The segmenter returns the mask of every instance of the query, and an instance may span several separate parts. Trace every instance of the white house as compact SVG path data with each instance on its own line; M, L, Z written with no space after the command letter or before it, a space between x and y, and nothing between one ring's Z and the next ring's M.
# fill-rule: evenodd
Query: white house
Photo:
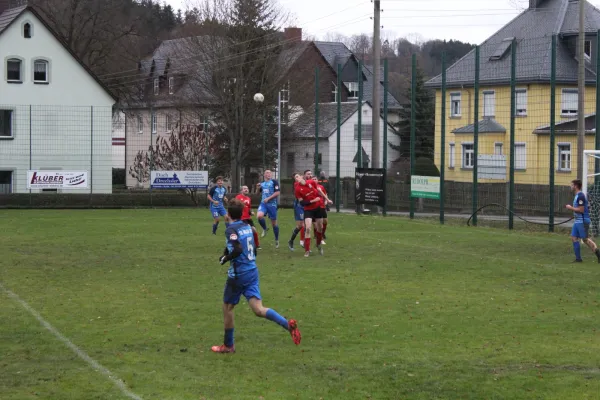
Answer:
M9 3L0 1L0 193L29 193L27 186L27 170L88 172L86 189L57 189L61 192L86 193L112 193L112 156L111 135L112 109L115 99L100 81L74 54L60 39L33 7L25 6L10 8Z
M314 169L315 151L315 106L313 105L294 121L290 125L290 130L282 139L282 176L289 177L295 172L302 172L307 169ZM319 169L329 176L337 176L337 103L324 103L319 105ZM340 177L354 177L357 164L358 142L358 104L354 102L345 102L341 104L340 153ZM369 101L362 104L361 139L363 164L370 164L372 152L372 109ZM400 139L388 121L387 133L388 141L396 145L400 145ZM383 162L384 122L382 117L380 123L380 158ZM388 145L388 169L394 160L400 155Z

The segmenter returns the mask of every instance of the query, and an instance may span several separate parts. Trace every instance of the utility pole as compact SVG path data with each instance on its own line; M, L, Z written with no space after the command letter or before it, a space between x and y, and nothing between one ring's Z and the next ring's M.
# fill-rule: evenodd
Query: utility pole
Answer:
M380 39L380 30L381 26L380 21L380 15L381 11L380 6L380 0L374 0L374 23L373 46L373 91L372 106L373 110L372 117L372 150L371 152L372 168L381 168L380 151L380 65L381 52Z
M585 61L585 14L585 0L579 0L579 26L578 49L579 64L578 65L578 120L577 151L577 179L582 180L587 178L583 176L583 158L585 146Z

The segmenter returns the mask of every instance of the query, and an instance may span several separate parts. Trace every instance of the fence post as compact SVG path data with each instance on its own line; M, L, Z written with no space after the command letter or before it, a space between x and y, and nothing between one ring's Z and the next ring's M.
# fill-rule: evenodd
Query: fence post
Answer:
M362 64L362 60L359 60L358 65L358 116L357 139L357 168L363 168L362 151L362 111L363 93ZM355 206L357 213L360 213L361 207L358 203Z
M388 88L389 83L388 78L388 61L387 57L384 61L384 92L383 117L384 121L383 142L383 164L382 166L386 172L386 179L387 177L388 155ZM386 192L386 197L382 212L383 216L386 216L387 212L387 182L383 182L386 187L385 194Z
M262 160L263 174L266 169L266 111L263 107L262 118ZM208 154L208 138L207 140L207 156ZM206 126L204 127L205 131L205 137L207 133L206 130ZM207 158L207 165L208 163L208 156ZM206 121L206 118L204 118L204 121Z
M417 67L416 54L412 54L411 90L411 94L410 141L410 178L412 181L412 176L415 175L415 152L416 130L416 77ZM409 194L410 198L410 218L414 220L415 206L415 199ZM410 186L409 188L409 192L410 194Z
M30 104L29 109L29 170L32 170L32 107ZM29 198L30 206L32 206L32 191L33 190L29 189Z
M440 169L440 223L444 225L445 219L445 182L445 171L446 163L445 165L446 127L446 56L446 52L443 52L441 61L442 75L441 102L441 151L440 158L441 156Z
M93 202L92 198L93 192L93 143L94 125L93 121L94 115L94 108L92 105L90 108L90 172L89 176L90 188L90 195L89 202L90 207L92 207L92 202Z
M336 212L339 213L340 211L341 184L340 157L340 152L341 148L340 144L341 136L341 76L342 68L341 64L337 64L337 85L338 91L337 100L337 121L336 144L336 188L335 192Z
M511 99L510 114L510 147L509 151L510 155L509 184L509 204L508 206L509 210L514 211L515 174L515 127L516 105L516 42L513 38L511 45L511 69L510 92ZM514 229L514 219L513 212L509 212L509 230Z
M319 75L319 69L317 66L315 69L315 139L314 162L314 166L315 176L319 177L319 165L318 161L319 147L319 86L320 82Z
M555 134L556 112L556 73L557 41L557 35L552 35L551 56L551 83L550 106L550 143L549 180L550 199L549 204L549 232L554 232L554 220L555 198Z
M150 109L150 127L149 131L150 143L150 154L149 177L149 188L150 204L151 208L153 206L152 187L151 174L153 167L153 150L154 152L153 145L152 134L152 129L154 118L154 111L152 106Z
M600 40L597 40L596 80L596 93L595 130L595 150L600 150L600 84L600 79L598 75L600 72ZM599 193L598 188L598 184L600 184L600 164L600 160L596 156L595 161L595 166L594 171L595 175L594 184L594 193ZM600 29L597 32L597 38L600 38ZM584 179L588 179L585 176Z
M475 72L474 95L474 136L473 151L474 149L473 158L473 178L472 199L473 225L476 226L477 222L478 194L478 154L479 126L479 95L480 53L480 47L476 45L475 52Z

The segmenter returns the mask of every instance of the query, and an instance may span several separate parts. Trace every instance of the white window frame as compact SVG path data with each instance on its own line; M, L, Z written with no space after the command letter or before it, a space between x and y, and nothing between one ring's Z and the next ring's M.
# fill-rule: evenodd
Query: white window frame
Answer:
M494 145L494 155L503 155L503 143L501 142L495 142ZM499 153L498 151L499 148Z
M332 92L334 95L334 102L337 102L338 97L338 91L337 84L334 82L332 82L333 87L333 91Z
M15 57L8 57L5 61L6 76L5 77L7 82L10 83L22 83L24 79L24 70L23 65L24 67L24 62L22 59ZM8 63L11 62L18 62L19 64L19 79L9 79L8 74Z
M525 171L527 167L527 146L526 142L515 142L514 145L515 163L514 161L515 170L521 171ZM524 155L523 160L519 160L517 156L518 151L516 150L521 146L524 150ZM518 163L523 163L521 164Z
M561 142L557 144L557 171L566 172L570 172L572 169L572 144L569 142ZM568 165L563 168L561 164L561 157L563 153L568 155ZM568 150L561 150L561 148L565 148L568 147Z
M491 90L486 90L484 91L483 92L483 117L495 117L496 105L495 91ZM491 110L491 115L486 112L488 107L485 106L490 106ZM492 102L491 107L486 100L487 97L488 100L490 97Z
M527 116L528 94L527 88L517 88L515 92L515 116ZM519 99L521 99L521 103L520 105Z
M171 118L171 116L170 114L166 114L165 117L165 130L167 133L171 133L173 130Z
M158 95L159 93L159 78L155 78L153 82L153 91L154 95Z
M570 88L566 88L561 91L562 98L561 96L561 116L572 117L576 117L578 112L578 89ZM574 100L572 97L569 102L566 95L574 96Z
M45 84L49 83L50 64L48 60L42 59L35 59L33 62L33 72L32 70L33 82L36 84ZM43 80L39 80L35 78L36 68L37 64L43 64L45 67L45 79Z
M359 83L357 82L344 82L349 92L349 94L348 99L354 100L359 98ZM356 95L354 96L351 94L355 93Z
M591 40L585 40L584 47L584 54L585 60L590 61L591 61L592 55L592 44ZM588 48L588 47L589 45L589 52L585 50Z
M15 192L15 187L14 187L16 171L15 169L4 169L0 168L0 171L3 172L10 172L11 174L11 180L9 184L9 190L8 194L16 193Z
M138 129L138 133L141 134L143 133L144 126L143 121L143 117L140 115L138 115L137 118Z
M451 93L450 94L450 113L451 117L456 118L462 117L461 116L462 96L462 92L453 92ZM455 109L455 102L457 107Z
M152 113L151 116L151 132L152 134L156 134L157 132L158 123L157 122L157 115L156 113Z
M474 167L475 159L474 161L474 143L472 142L463 142L462 144L461 142L462 150L462 164L461 164L463 169L473 169ZM471 159L472 165L467 165L467 154L471 154ZM467 150L466 147L469 146L473 147L471 150Z
M449 143L449 164L448 168L450 169L454 169L455 167L455 143L451 142L453 143Z
M174 77L169 77L168 80L169 93L170 95L174 94Z
M14 139L15 135L15 110L10 108L0 108L0 113L2 113L6 112L10 113L10 135L8 136L0 135L0 140Z

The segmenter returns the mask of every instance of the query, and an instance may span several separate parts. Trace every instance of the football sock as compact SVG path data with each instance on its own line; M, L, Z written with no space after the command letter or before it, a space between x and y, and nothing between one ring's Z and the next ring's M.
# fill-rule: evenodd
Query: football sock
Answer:
M288 321L274 310L272 309L268 309L266 316L267 319L276 323L283 327L284 329L288 330Z
M306 252L309 252L310 250L310 243L311 239L309 238L305 238L304 241L304 248Z
M575 255L577 260L581 260L581 252L580 243L579 241L575 241L574 243L573 241L573 246Z
M267 229L266 223L264 218L260 219L258 219L260 225L265 232Z
M279 239L279 226L277 225L273 227L274 237L275 235L275 240L278 241Z
M318 245L319 247L322 241L322 232L317 231L315 232L316 238L317 247Z
M300 231L300 240L303 241L305 240L305 228L303 225Z
M293 231L292 234L290 241L293 242L297 236L300 231L300 229L296 227Z
M253 236L256 247L260 247L259 241L259 237L257 232L253 230Z
M217 230L219 223L217 222L218 223L213 223L212 229L212 233L215 234Z
M323 238L325 238L325 235L327 227L327 222L323 222L323 231L322 229Z
M228 347L232 347L234 343L234 328L230 328L232 329L225 329L224 340L224 344Z

